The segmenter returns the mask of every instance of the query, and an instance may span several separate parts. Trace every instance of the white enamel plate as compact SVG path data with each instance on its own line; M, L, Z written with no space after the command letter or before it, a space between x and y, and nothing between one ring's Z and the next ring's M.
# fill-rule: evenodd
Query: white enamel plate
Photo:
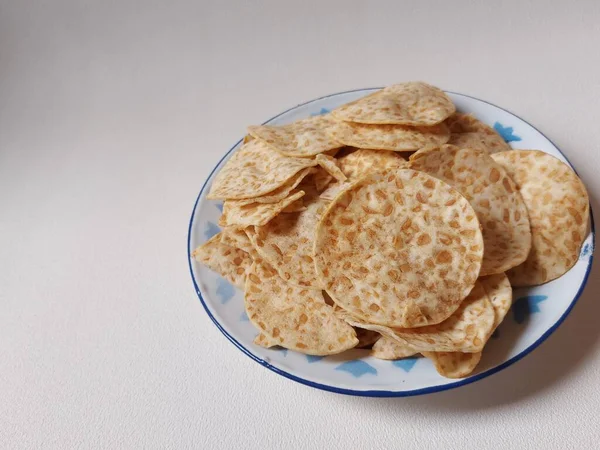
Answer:
M583 291L591 268L594 245L594 228L591 210L589 233L582 247L580 259L571 270L557 280L538 287L515 290L513 308L485 348L482 360L475 373L465 379L453 380L440 377L430 361L424 358L412 358L395 361L383 361L371 357L368 350L352 350L339 355L324 357L309 356L282 349L265 349L252 343L257 333L244 312L243 293L216 274L193 260L190 252L219 231L217 225L223 202L206 200L206 196L215 175L232 153L240 147L241 141L231 148L211 173L201 190L196 201L189 226L188 245L188 259L195 289L207 313L222 333L243 352L259 363L279 374L309 386L345 394L369 396L405 396L429 393L457 387L476 381L503 369L525 356L545 340L564 320ZM512 113L484 101L456 93L448 93L460 112L472 113L479 119L493 127L516 149L540 149L568 163L566 158L554 144L535 128ZM313 115L326 113L334 108L368 94L375 89L362 89L327 96L296 106L270 119L267 123L281 125Z

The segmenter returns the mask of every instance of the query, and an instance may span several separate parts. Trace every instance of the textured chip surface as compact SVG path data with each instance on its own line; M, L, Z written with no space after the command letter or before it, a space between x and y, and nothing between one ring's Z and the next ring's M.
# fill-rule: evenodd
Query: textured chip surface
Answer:
M424 356L432 360L436 369L440 375L450 378L462 378L467 376L475 369L481 358L481 352L472 353L452 352L424 352ZM512 304L512 289L508 277L504 274L489 275L491 276L481 277L479 280L493 307L494 311L494 323L492 332L499 326L508 312Z
M511 150L511 148L505 141L493 128L482 122L470 114L454 113L446 122L450 129L451 135L450 139L448 143L463 148L473 148L483 150L491 154L497 152Z
M345 174L341 170L338 166L337 162L335 158L328 155L320 154L316 156L315 160L319 166L320 166L328 173L334 178L339 181L345 181L347 178Z
M480 283L476 283L472 290L456 311L446 320L438 324L421 327L403 329L368 323L351 315L347 311L337 312L338 317L344 320L352 326L359 327L376 331L385 336L395 340L402 345L421 353L438 351L447 352L478 352L482 350L493 329L495 317L494 309L485 291Z
M532 248L525 262L507 272L512 286L530 286L542 284L555 279L567 272L578 260L580 248L586 236L589 214L589 199L585 186L571 168L555 157L537 150L513 150L492 155L495 161L505 168L518 187L528 210L532 234Z
M413 151L427 146L444 144L450 139L450 133L448 127L443 123L426 127L414 127L399 125L374 125L340 121L329 130L332 136L337 140L348 146L367 149L377 149L391 151Z
M481 352L470 353L456 352L438 352L436 353L424 352L424 355L433 362L434 366L439 374L448 378L463 378L471 374L481 360L482 354Z
M395 168L400 168L407 165L406 160L396 152L383 150L363 149L359 149L338 159L338 164L343 173L350 179L356 179L367 174L378 171Z
M425 172L451 185L467 198L475 211L481 224L485 249L480 276L503 272L520 264L526 259L531 247L531 235L527 209L517 187L502 166L498 164L484 151L447 145L437 148L422 149L410 157L409 166L413 169Z
M242 205L254 203L276 203L285 199L291 195L296 187L308 176L316 173L318 169L316 168L307 168L300 171L295 175L286 183L273 191L272 191L265 195L251 198L235 200L235 204L240 206Z
M335 198L318 226L315 247L317 272L333 299L348 312L368 322L395 327L411 327L439 323L452 314L471 290L479 274L483 253L483 240L475 213L465 198L449 185L424 173L406 169L372 174L354 183Z
M264 348L271 348L277 346L278 344L276 340L268 337L263 333L259 333L254 340L254 344L258 345Z
M252 266L247 278L245 289L245 305L247 314L251 322L268 338L269 342L303 353L314 355L325 355L339 353L356 346L358 342L354 329L334 314L333 308L326 304L320 291L300 288L289 285L279 277L276 271L261 261L256 261Z
M258 253L257 253L245 231L241 229L233 227L226 227L219 233L221 237L220 242L223 244L242 250L250 255L254 259L258 258Z
M382 336L373 346L371 354L375 358L387 360L396 360L413 356L417 354L415 350L408 346L400 343L396 340L386 336Z
M326 130L336 122L328 115L319 115L299 120L292 123L279 126L271 125L249 126L247 131L254 137L261 140L280 153L287 156L306 157L314 155L338 148L342 146L341 144L332 138Z
M223 212L218 225L225 226L233 226L241 228L252 226L259 226L264 225L281 213L289 206L306 194L301 190L293 193L288 197L276 203L239 203L235 200L226 200L223 205Z
M314 244L317 225L330 202L320 198L318 192L309 186L302 187L307 190L307 194L303 199L305 210L295 213L289 213L281 214L269 221L266 225L247 230L248 236L260 255L277 270L280 276L289 283L314 289L322 289L322 284L317 277L314 261Z
M285 156L270 148L260 140L255 139L248 142L238 149L220 170L213 181L210 192L207 196L208 199L241 199L257 197L265 195L284 185L300 171L317 165L313 158L297 158Z
M243 289L245 284L246 278L250 270L253 260L249 254L237 248L221 243L222 234L218 233L193 251L192 256L197 261L203 264L226 279L239 288Z
M393 85L335 109L332 114L335 118L346 121L370 124L399 124L417 126L423 126L434 125L443 121L455 112L455 106L447 95L438 88L422 82L409 82Z

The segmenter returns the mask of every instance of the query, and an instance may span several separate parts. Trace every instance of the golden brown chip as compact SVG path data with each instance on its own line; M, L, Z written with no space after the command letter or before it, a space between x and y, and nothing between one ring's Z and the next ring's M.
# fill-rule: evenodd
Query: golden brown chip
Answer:
M320 198L315 189L309 186L302 187L307 190L307 195L303 199L306 210L295 213L283 214L277 216L263 226L247 230L248 236L261 256L276 269L281 277L290 283L312 289L322 289L322 284L317 278L314 261L314 241L317 225L329 202Z
M260 140L254 139L245 144L237 151L233 155L220 170L213 181L210 192L207 196L208 199L241 199L252 198L266 195L289 182L296 174L302 170L316 165L316 160L309 158L297 158L285 156L270 148Z
M252 244L245 231L244 230L232 227L226 227L219 233L221 237L220 241L221 243L241 250L247 253L254 259L258 258L258 254Z
M529 213L532 235L532 248L525 262L507 272L512 286L530 286L542 284L555 279L567 272L578 260L580 248L586 236L589 216L589 199L585 186L571 168L553 156L537 150L513 150L492 155L495 161L504 167L519 189Z
M354 183L334 199L317 228L315 251L317 272L328 292L338 304L353 315L371 323L397 327L411 327L439 323L451 315L471 290L479 274L483 252L483 241L475 213L465 198L451 186L424 173L406 169L372 174Z
M290 205L305 195L304 191L301 190L290 194L290 196L276 203L239 203L235 200L226 200L223 205L223 213L219 221L219 225L224 226L232 226L242 228L253 226L260 226L264 225L278 215Z
M253 260L249 254L237 248L221 243L222 234L218 233L209 240L197 248L192 252L192 256L199 262L203 264L229 281L236 286L243 289L245 283L246 277L250 270Z
M323 169L319 171L315 174L313 178L315 183L315 188L320 192L326 189L335 178Z
M293 123L279 126L271 125L252 126L248 127L248 132L256 138L264 141L271 147L283 155L297 157L308 157L334 149L341 147L342 145L333 139L326 130L335 122L329 115L320 115L298 120Z
M396 340L386 336L382 336L374 345L371 354L375 358L387 360L396 360L413 356L417 354L415 350L408 346L400 343Z
M399 125L374 125L340 121L335 126L331 127L329 131L334 138L346 145L366 149L375 149L404 152L417 150L427 146L444 144L450 139L450 133L448 127L443 123L425 127L415 127Z
M445 145L439 148L422 149L410 157L409 166L413 169L425 172L451 185L467 198L475 211L482 226L483 239L485 248L480 276L503 272L520 264L526 259L531 247L531 235L527 210L524 202L514 183L503 168L485 151L466 148L461 149L450 145Z
M234 200L236 205L240 206L242 205L254 203L276 203L284 200L296 192L295 189L307 176L314 174L319 170L316 168L307 168L302 170L292 177L290 181L265 195L246 199Z
M455 112L455 106L449 98L442 90L422 82L410 82L393 85L335 109L332 114L335 118L346 121L369 124L396 124L416 126L425 126L434 125L443 121Z
M424 356L432 360L436 369L440 375L450 378L460 378L465 377L471 373L475 369L481 358L481 352L473 353L449 352L424 352ZM494 324L492 332L499 326L510 309L512 302L512 289L508 277L504 274L496 274L480 278L479 280L493 307L494 311Z
M502 151L511 150L511 148L497 132L491 127L480 121L470 114L454 113L446 122L450 129L451 135L450 139L448 143L461 148L472 148L486 151L491 154Z
M336 317L331 307L326 304L320 291L300 288L289 285L279 277L276 270L257 260L252 266L246 282L245 291L245 305L247 314L250 320L269 341L286 348L313 355L326 355L338 353L357 346L358 342L354 329L342 320Z
M264 334L263 333L259 333L254 340L254 344L258 345L264 348L271 348L277 346L278 344L275 340L268 337Z
M341 170L348 178L355 179L373 172L396 168L400 168L406 166L407 162L402 156L395 152L383 150L359 149L338 159L338 163Z
M437 353L424 352L424 355L433 362L434 366L439 374L448 378L463 378L471 374L481 360L482 353L480 352L471 353L453 352L435 352Z
M473 289L455 312L446 320L438 324L414 328L395 328L369 323L353 316L346 311L336 312L337 316L353 326L376 331L385 336L395 340L404 346L421 353L436 351L453 352L478 352L482 350L493 329L495 317L493 307L480 283L476 283Z
M337 164L336 160L334 157L322 154L320 154L315 157L316 162L334 178L339 181L344 181L347 179L344 173L340 169Z

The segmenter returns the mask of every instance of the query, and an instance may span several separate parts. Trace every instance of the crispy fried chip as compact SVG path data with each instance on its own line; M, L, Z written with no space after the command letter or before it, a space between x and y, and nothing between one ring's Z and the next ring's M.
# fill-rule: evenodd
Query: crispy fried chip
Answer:
M232 227L226 227L221 231L220 236L221 236L220 243L242 250L250 255L254 259L258 259L258 254L252 244L246 233L243 229Z
M299 120L289 124L278 126L270 125L252 126L248 127L248 132L256 138L264 141L271 147L283 155L297 157L306 157L310 156L341 147L342 145L333 139L326 130L336 122L328 115L319 115Z
M353 315L371 323L397 327L411 327L439 323L451 315L471 290L479 274L483 253L483 240L475 213L465 198L449 185L424 173L406 169L372 174L355 183L336 197L317 228L315 251L317 272L328 292L337 303Z
M513 150L492 155L495 161L504 167L518 187L528 210L532 234L532 248L525 262L507 272L512 286L530 286L542 284L555 279L564 274L577 262L581 246L586 236L589 214L589 199L585 186L571 168L553 156L537 150Z
M450 139L448 143L463 148L472 148L486 151L491 154L502 151L511 150L511 148L497 132L492 128L469 114L456 113L449 117L446 122L450 129L451 135Z
M421 353L434 351L453 352L465 352L469 353L481 351L492 332L495 319L494 309L485 291L480 283L476 283L473 289L455 312L446 320L438 324L414 328L394 328L368 323L345 312L345 316L338 311L337 315L351 325L376 331L385 336L393 339L405 346Z
M250 226L259 226L264 225L278 215L290 205L306 194L301 190L292 194L288 197L276 203L249 203L240 204L234 200L228 200L223 203L223 214L220 219L219 225L224 226L234 226L240 228L244 228Z
M347 181L348 182L338 182L330 184L320 195L320 199L321 198L325 200L330 201L334 200L342 191L347 189L351 187L352 183Z
M340 169L337 164L335 158L328 155L318 154L315 159L318 164L334 178L339 181L344 181L347 179L344 173Z
M254 344L258 345L264 348L270 348L274 347L278 345L277 341L268 337L263 333L259 333L254 340Z
M382 336L373 346L371 354L375 358L387 360L396 360L413 356L417 354L415 350L408 346L400 343L396 340L386 336Z
M309 158L297 158L285 156L270 148L260 140L254 139L245 144L229 159L216 176L207 199L241 199L252 198L266 195L289 182L296 174L302 170L316 165L316 160Z
M382 171L388 169L405 167L407 163L405 159L396 152L381 150L363 149L359 149L338 159L338 163L341 170L348 178L355 179L370 173L377 171Z
M416 126L425 126L434 125L443 121L455 112L455 106L443 91L435 87L422 82L409 82L393 85L335 109L332 114L335 118L346 121L369 124L396 124Z
M313 179L315 184L315 188L320 192L326 189L335 178L323 169L315 173Z
M425 172L451 185L469 200L481 224L485 249L480 276L503 272L520 264L526 259L531 247L531 236L527 210L524 202L514 183L503 168L492 159L485 151L445 145L440 148L430 148L421 150L410 157L409 166L413 169Z
M448 127L443 123L425 127L413 127L401 125L374 125L340 121L328 130L334 138L346 145L366 149L377 149L391 151L413 151L427 146L444 144L450 139L450 133Z
M482 354L481 352L470 353L456 352L438 352L432 353L428 352L424 352L424 355L433 362L434 366L439 374L448 378L463 378L471 374L481 360Z
M246 277L249 271L253 261L252 257L244 251L221 242L222 234L218 233L193 251L192 255L195 259L223 277L239 288L244 288Z
M308 176L317 172L317 168L308 168L300 171L287 183L265 195L257 197L245 199L235 200L235 204L240 206L242 205L254 203L276 203L285 199L291 195L296 187Z
M306 210L297 213L281 214L263 226L248 229L247 233L253 245L264 259L276 269L282 278L292 284L313 289L322 289L322 284L317 278L314 261L314 242L317 225L329 202L319 198L318 194L315 189L308 186L302 188L307 190L307 194L303 199Z
M475 369L481 358L481 352L473 353L449 352L424 352L424 356L432 360L436 369L440 375L450 378L462 378L467 376ZM480 278L479 280L487 295L494 309L494 324L492 332L499 326L510 309L512 302L512 289L508 277L504 274L496 274Z
M339 353L356 346L358 342L354 329L335 315L332 307L326 304L320 291L300 288L289 285L279 277L276 271L258 260L252 266L246 282L245 291L245 305L247 314L251 322L272 342L286 348L313 355L325 355Z

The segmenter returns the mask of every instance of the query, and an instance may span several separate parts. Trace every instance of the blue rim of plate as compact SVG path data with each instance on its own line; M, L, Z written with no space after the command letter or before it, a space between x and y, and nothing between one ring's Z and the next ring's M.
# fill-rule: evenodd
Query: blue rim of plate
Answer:
M225 330L211 313L203 298L193 272L191 252L190 247L193 221L198 203L205 188L217 168L223 161L240 143L241 138L217 163L205 181L196 199L192 212L188 228L187 249L189 269L195 290L206 312L217 328L240 350L249 357L263 366L280 375L302 384L323 390L341 394L370 397L405 397L435 393L467 385L488 377L512 365L526 356L539 346L559 327L569 314L579 299L587 283L593 262L593 251L590 256L584 278L574 298L569 306L559 319L539 338L525 350L499 365L488 370L463 380L452 383L407 391L367 390L363 391L359 390L346 389L319 383L304 379L280 369L253 354ZM491 105L512 115L526 123L551 142L572 168L577 172L564 153L548 138L542 132L525 120L506 109L484 100L464 94L451 91L444 91L452 94L467 97ZM374 87L344 91L323 96L294 106L263 122L267 123L294 109L330 97L360 91L365 91L381 89L380 87ZM595 228L592 207L590 203L590 214L591 224L590 231L592 235L592 248L595 249Z

